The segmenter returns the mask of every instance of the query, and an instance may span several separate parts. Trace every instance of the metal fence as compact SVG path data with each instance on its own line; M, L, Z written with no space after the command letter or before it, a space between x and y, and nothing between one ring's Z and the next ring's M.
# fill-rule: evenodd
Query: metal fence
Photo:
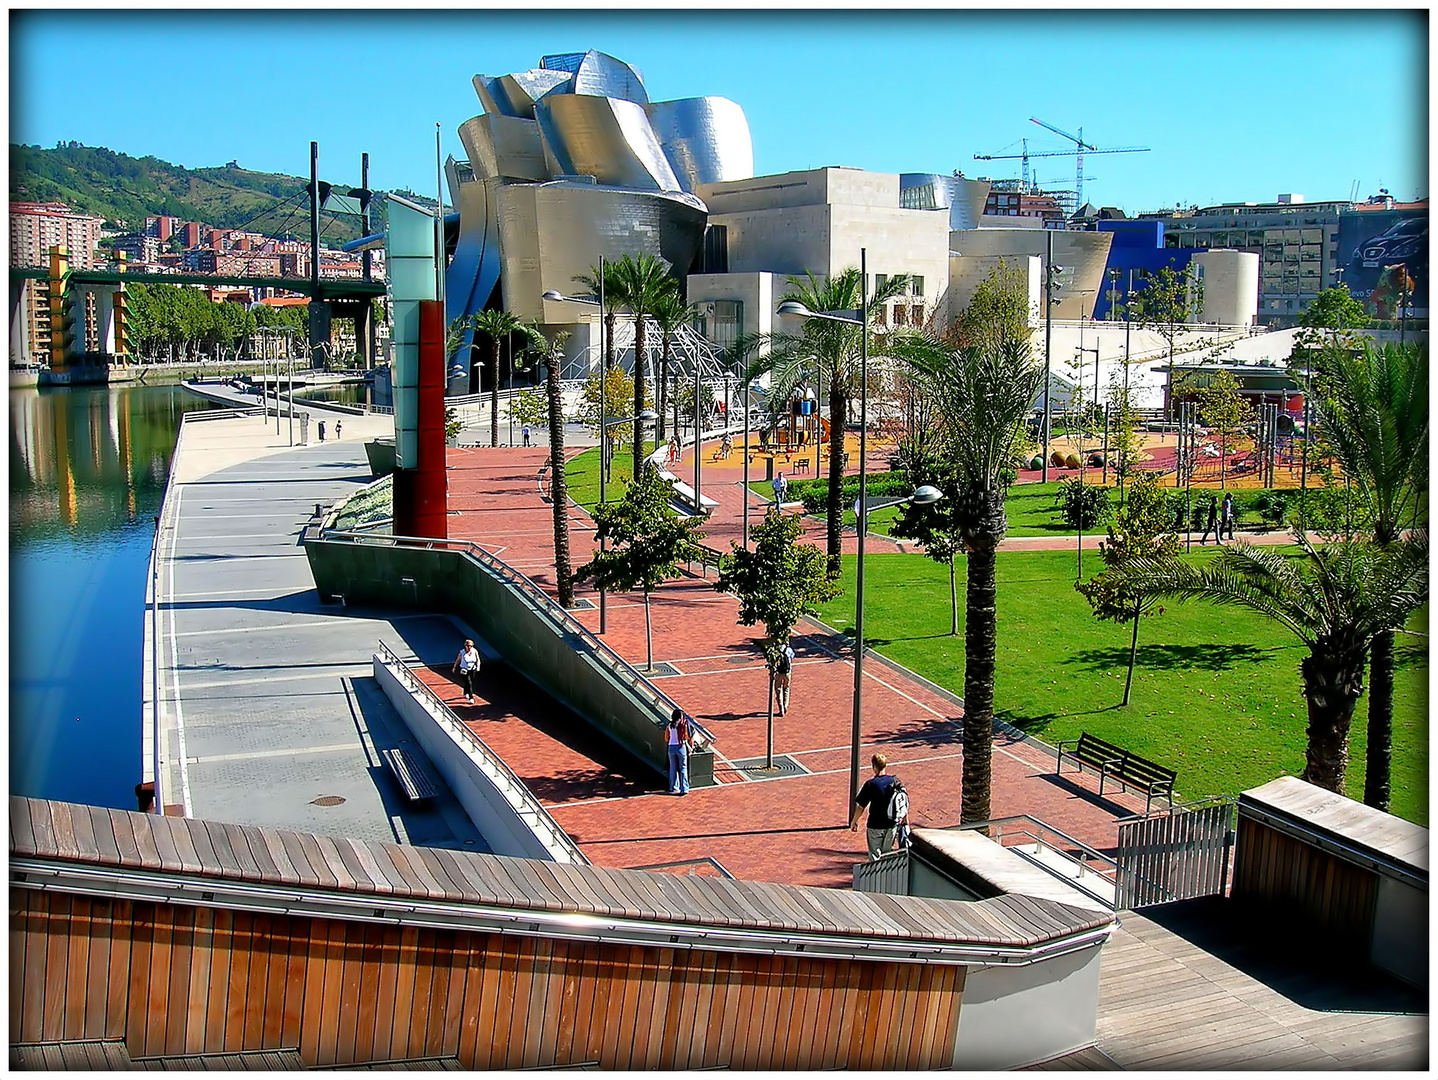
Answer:
M1222 893L1227 889L1228 869L1234 841L1234 800L1223 798L1183 804L1149 816L1119 822L1116 860L1119 866L1117 908L1121 910Z
M909 895L909 853L906 848L883 854L879 859L855 865L853 871L853 887L855 891L896 895Z

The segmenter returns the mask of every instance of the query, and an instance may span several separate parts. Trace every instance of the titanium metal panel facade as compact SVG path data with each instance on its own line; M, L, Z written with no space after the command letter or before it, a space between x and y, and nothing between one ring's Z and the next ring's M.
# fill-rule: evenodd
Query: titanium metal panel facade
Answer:
M989 180L970 180L965 178L935 174L911 174L900 174L900 205L912 209L949 209L950 230L964 230L978 228L991 185Z
M536 108L538 124L564 175L593 175L598 183L641 190L677 191L681 189L642 106L627 100L571 94L557 94L546 97Z
M752 139L745 115L737 103L725 98L712 96L653 103L647 109L649 120L669 162L685 191L693 193L699 184L747 179L753 176Z

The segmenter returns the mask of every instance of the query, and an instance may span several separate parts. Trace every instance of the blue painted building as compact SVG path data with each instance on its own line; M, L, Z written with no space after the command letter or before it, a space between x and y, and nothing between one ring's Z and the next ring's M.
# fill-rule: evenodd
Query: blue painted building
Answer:
M1099 220L1094 223L1096 231L1113 233L1103 286L1094 308L1094 319L1107 320L1115 299L1121 305L1125 303L1130 289L1138 291L1144 278L1167 266L1181 272L1188 264L1196 249L1165 247L1164 222L1159 219L1133 219ZM1114 270L1118 271L1116 281L1112 275Z

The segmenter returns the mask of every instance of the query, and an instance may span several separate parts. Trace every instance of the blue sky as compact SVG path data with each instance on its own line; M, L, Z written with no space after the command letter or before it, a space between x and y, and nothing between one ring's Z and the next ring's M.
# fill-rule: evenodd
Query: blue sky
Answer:
M1031 151L1070 149L1066 141L1028 121L1037 116L1098 146L1149 146L1149 153L1089 156L1085 198L1133 212L1178 204L1266 200L1294 191L1312 200L1374 194L1381 184L1403 199L1428 195L1428 12L1305 11L1065 12L1030 9L1022 13L875 11L804 12L344 12L233 11L224 13L11 11L10 141L46 145L69 139L200 168L236 159L246 168L306 175L309 140L319 140L323 179L356 184L361 151L370 152L374 187L434 191L434 123L441 123L444 152L463 157L456 127L481 110L469 79L534 68L542 54L598 48L638 66L653 100L716 94L738 101L749 119L759 175L835 164L878 170L1017 176L1019 161L974 161L974 153L1018 153L1024 137ZM1037 177L1072 188L1074 158L1036 159Z

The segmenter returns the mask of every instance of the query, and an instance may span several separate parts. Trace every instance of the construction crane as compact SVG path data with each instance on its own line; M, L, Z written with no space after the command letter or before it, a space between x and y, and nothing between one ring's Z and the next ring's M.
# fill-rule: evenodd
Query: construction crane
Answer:
M1083 140L1081 127L1077 136L1052 126L1037 118L1030 118L1031 121L1074 142L1076 150L1029 152L1027 139L1022 140L1022 154L974 155L976 160L1022 159L1022 182L1025 192L1029 189L1030 159L1042 157L1076 156L1076 209L1083 205L1083 159L1085 153L1116 153L1147 152L1152 149L1148 147L1125 147L1101 149Z

